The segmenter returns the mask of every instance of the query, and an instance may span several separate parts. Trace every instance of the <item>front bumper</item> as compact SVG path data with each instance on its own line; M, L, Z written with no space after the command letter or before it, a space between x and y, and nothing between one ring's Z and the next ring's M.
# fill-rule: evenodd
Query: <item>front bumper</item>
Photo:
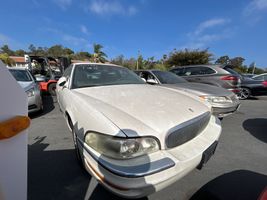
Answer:
M118 195L130 198L137 198L145 196L160 190L170 185L180 179L194 169L199 166L202 159L203 152L211 146L219 137L221 132L221 128L219 120L212 116L209 124L200 134L188 142L174 148L161 150L157 152L140 157L128 160L118 160L110 159L102 155L100 155L95 151L80 141L78 144L83 153L85 166L90 173L101 183L107 188Z
M213 115L217 116L218 117L224 117L232 114L238 110L240 106L240 103L237 103L239 104L235 104L227 107L218 107L214 106L212 107L212 111Z

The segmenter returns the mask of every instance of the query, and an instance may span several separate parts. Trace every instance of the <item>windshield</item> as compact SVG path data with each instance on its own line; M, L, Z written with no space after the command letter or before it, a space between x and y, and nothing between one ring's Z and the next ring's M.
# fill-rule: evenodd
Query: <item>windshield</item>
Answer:
M154 74L159 80L162 84L172 84L183 83L187 82L184 78L180 77L179 77L173 73L169 72L161 71L153 71Z
M14 77L17 81L25 82L29 82L33 81L32 78L26 70L19 70L11 69L9 70Z
M90 87L95 86L113 85L130 84L145 84L143 80L140 78L133 72L125 68L109 65L86 64L76 65L74 72L72 84L72 88Z

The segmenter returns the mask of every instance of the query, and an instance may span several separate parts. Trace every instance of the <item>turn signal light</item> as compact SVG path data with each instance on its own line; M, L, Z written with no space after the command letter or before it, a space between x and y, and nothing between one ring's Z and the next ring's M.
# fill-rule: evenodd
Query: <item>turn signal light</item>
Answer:
M0 122L0 140L10 138L16 135L29 127L30 123L30 118L26 116L16 116L12 118L3 122Z

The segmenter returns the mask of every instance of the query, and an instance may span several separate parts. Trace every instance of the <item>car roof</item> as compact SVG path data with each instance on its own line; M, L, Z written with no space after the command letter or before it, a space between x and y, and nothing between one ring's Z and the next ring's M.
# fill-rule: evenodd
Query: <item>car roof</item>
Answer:
M157 69L142 69L140 70L133 70L136 72L145 72L143 71L148 72L160 71L165 72L165 71Z
M75 66L76 65L108 65L110 66L123 67L121 66L109 63L99 63L85 62L80 62L72 64Z
M196 65L192 65L178 66L174 66L170 69L180 68L178 67L186 67L184 68L189 67L199 67L200 66L209 67L213 68L213 67L217 68L216 67L222 68L228 65L224 65L214 64L215 65L211 64L198 64Z

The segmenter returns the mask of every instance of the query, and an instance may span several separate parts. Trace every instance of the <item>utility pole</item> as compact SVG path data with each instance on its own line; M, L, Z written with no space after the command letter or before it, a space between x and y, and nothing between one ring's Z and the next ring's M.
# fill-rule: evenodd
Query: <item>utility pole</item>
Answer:
M254 62L253 62L253 69L252 73L253 75L256 67L256 63Z
M139 61L140 51L138 50L137 64L136 67L137 69L135 70L139 70Z

